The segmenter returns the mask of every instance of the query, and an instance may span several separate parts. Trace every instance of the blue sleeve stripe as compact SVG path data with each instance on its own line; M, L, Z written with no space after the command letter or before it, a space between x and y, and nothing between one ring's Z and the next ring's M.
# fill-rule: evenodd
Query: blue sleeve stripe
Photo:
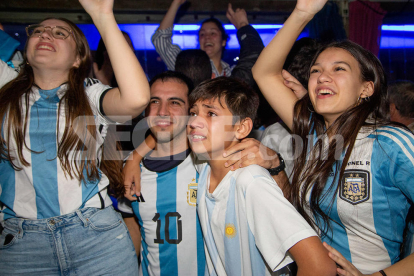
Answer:
M405 154L407 158L413 165L414 167L414 141L411 137L404 135L403 134L403 133L398 131L393 128L388 130L390 131L383 131L377 132L378 139L381 140L389 139L390 140L400 147L401 151Z

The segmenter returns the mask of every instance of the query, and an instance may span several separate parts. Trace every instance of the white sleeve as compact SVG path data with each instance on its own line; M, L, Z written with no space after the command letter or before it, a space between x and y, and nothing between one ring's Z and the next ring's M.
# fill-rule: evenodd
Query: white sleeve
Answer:
M12 80L17 77L18 73L17 71L7 65L7 63L6 63L1 60L0 61L0 88Z
M101 104L102 102L102 98L103 94L107 92L108 90L112 89L110 86L102 84L98 79L87 78L86 80L85 78L85 90L87 95L90 100L92 110L94 114L98 116L98 119L100 123L104 124L108 124L108 122L110 122L102 112Z
M249 226L255 238L256 245L269 266L274 271L278 270L288 264L292 261L288 253L289 249L298 242L312 236L318 236L312 228L283 195L281 190L270 176L263 175L255 178L246 188L246 213Z

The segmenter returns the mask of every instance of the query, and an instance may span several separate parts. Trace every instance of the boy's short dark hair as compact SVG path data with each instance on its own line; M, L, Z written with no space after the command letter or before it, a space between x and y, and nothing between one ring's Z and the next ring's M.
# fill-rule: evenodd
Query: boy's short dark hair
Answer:
M223 97L227 106L227 107L233 116L233 124L246 118L250 118L254 121L259 103L259 97L248 85L236 79L228 77L219 77L202 83L197 87L196 87L189 97L189 103L191 108L197 101L212 100L217 99L223 107L221 100Z
M175 67L175 71L183 73L187 76L192 80L195 87L203 81L211 79L212 74L212 70L210 60L207 54L203 51L199 49L191 49L187 50L184 50L179 53L176 59Z
M414 83L410 81L406 80L402 80L392 83L388 88L388 99L390 103L394 103L397 109L402 117L410 118L414 118Z
M189 78L185 75L183 73L172 71L166 71L164 72L159 74L152 78L149 83L150 87L158 80L160 80L163 82L172 79L176 80L178 83L182 83L186 85L188 89L188 94L189 94L193 91L194 87L193 83L190 78Z

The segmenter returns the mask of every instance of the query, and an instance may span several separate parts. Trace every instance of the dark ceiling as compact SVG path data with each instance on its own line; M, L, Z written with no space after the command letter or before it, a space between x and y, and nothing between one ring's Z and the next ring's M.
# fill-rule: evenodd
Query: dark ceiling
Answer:
M85 13L77 0L0 0L0 22L7 23L19 23L24 24L37 22L46 17L53 16L65 17L77 23L91 23L89 16ZM159 23L171 3L171 0L152 0L148 1L126 0L115 0L115 6L114 8L118 23ZM282 23L293 9L295 5L296 1L263 0L232 0L233 8L243 8L248 12L249 20L253 23ZM182 8L182 12L178 19L180 23L194 23L212 15L216 16L220 19L225 20L225 11L227 7L227 1L217 0L193 0L186 3ZM382 9L389 11L383 23L406 24L414 24L414 2L407 0L384 1L378 0L375 2L380 2Z

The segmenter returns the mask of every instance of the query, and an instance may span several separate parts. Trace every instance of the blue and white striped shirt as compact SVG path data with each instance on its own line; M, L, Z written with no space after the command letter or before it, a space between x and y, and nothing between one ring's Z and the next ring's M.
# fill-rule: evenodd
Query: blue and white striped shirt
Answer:
M386 126L375 129L365 129L359 133L343 176L339 181L339 192L334 196L335 189L329 192L322 203L321 207L335 222L331 223L332 231L322 239L335 248L364 274L369 274L385 268L399 261L400 248L403 238L403 232L405 225L405 221L410 205L414 198L414 137L412 133L401 128ZM333 177L329 178L327 183L332 183ZM331 209L330 200L335 198ZM325 190L326 192L331 185L327 184Z
M16 145L13 135L9 137L4 131L7 127L7 117L3 121L3 138L8 139L13 139L10 150L11 154L15 158L15 162L23 170L14 170L10 163L4 159L0 163L0 200L1 204L0 221L15 217L30 219L42 219L67 214L83 207L105 207L111 205L111 201L107 194L106 189L109 182L106 176L102 173L100 180L94 181L81 182L77 179L71 179L64 174L60 161L57 157L58 142L62 135L65 128L65 122L64 105L58 112L58 106L61 98L64 94L67 86L64 84L59 87L51 90L42 90L37 87L33 86L29 97L27 126L25 138L25 143L32 151L23 146L23 155L31 166L22 166L17 156ZM91 107L95 116L95 121L97 129L97 151L99 156L100 148L106 135L108 122L99 111L99 105L101 94L110 87L103 85L98 80L86 79L85 84L85 90L90 101ZM15 78L18 74L1 62L0 67L0 86ZM25 96L21 98L23 119L26 112ZM57 132L57 123L58 119L60 123L60 128Z
M190 153L181 164L175 167L161 172L152 171L148 167L141 165L141 198L131 204L140 226L142 239L141 250L141 263L139 275L191 275L204 276L205 270L205 260L203 239L199 221L196 210L196 202L198 186L198 174L195 168L192 156Z

